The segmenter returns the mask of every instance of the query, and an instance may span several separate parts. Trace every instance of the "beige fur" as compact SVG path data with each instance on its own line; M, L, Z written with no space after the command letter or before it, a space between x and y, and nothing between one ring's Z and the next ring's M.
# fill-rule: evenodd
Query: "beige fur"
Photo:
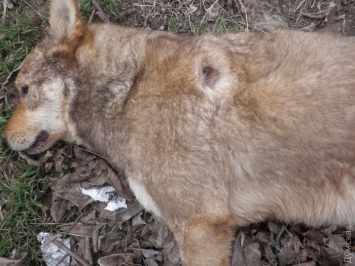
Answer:
M164 219L173 231L180 246L184 265L229 265L230 244L235 227L272 219L318 226L326 224L355 225L355 38L348 38L290 31L278 31L270 34L246 33L220 35L210 34L199 37L180 36L165 32L132 29L110 24L93 24L85 26L72 0L52 0L49 29L46 37L31 53L23 64L16 83L20 91L28 85L29 91L22 98L3 135L12 149L29 153L37 153L48 149L55 141L64 140L88 146L108 159L114 168L124 171L136 196L146 208ZM48 132L48 138L38 137L41 132Z

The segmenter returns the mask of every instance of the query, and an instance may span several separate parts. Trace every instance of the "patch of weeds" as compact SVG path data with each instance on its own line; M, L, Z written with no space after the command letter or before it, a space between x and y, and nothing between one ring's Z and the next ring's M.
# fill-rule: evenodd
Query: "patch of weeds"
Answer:
M41 185L42 181L38 179L36 167L30 166L19 159L18 154L1 144L0 147L0 232L1 239L0 244L0 257L9 257L15 248L28 253L24 265L42 265L41 253L36 236L43 228L42 224L47 210L43 205L38 202L36 195L41 189ZM11 114L11 109L6 101L4 107L0 112L0 133L3 130Z
M269 3L273 6L278 6L279 5L279 1L277 0L269 0Z
M209 16L207 12L202 19L202 20L197 22L196 27L195 33L198 35L201 35L206 32L207 28L207 24L208 18Z
M31 26L31 19L27 16L21 15L18 10L12 10L10 19L6 19L4 24L0 23L0 79L9 73L18 66L29 52L31 46L39 40L40 36L39 32L36 27Z
M238 24L233 26L233 28L230 24L226 23L226 22L223 18L219 17L218 17L215 23L213 30L215 32L221 33L225 33L238 32L243 31L243 29L242 27L238 27Z
M0 257L9 257L14 249L24 251L28 253L24 265L43 265L39 245L37 241L36 235L42 230L42 226L36 225L42 223L45 216L46 210L44 206L38 202L36 196L41 186L41 180L38 180L37 172L37 168L28 165L21 160L20 161L17 153L0 144ZM38 42L41 36L41 32L37 18L31 18L24 13L18 6L13 9L8 10L6 19L4 19L4 23L0 23L0 80L3 81L9 73L19 66L34 44ZM6 99L1 99L2 103L0 111L0 135L12 113Z
M121 1L115 0L101 0L101 4L103 5L103 9L105 6L109 13L114 15L117 16L117 12L122 10L123 6Z
M1 237L0 246L0 256L9 257L13 249L21 250L28 253L24 265L41 265L41 254L39 246L36 236L43 228L42 224L47 210L38 200L36 196L41 189L41 185L42 181L37 179L37 168L28 165L24 163L20 163L19 167L12 172L11 176L7 176L4 170L0 172L0 210L1 214L0 218L0 233ZM0 158L1 163L5 163L9 161L8 157L13 152L5 152L1 151L4 157Z
M168 25L168 30L172 32L177 33L179 29L180 25L180 22L176 20L172 19L170 19Z
M115 0L101 0L100 3L102 8L106 11L111 15L118 16L118 12L122 10L123 9L123 5L121 1ZM82 15L84 19L88 20L94 8L91 2L91 1L84 0L80 0L79 4L79 8Z
M85 20L88 20L92 12L93 8L91 1L84 0L80 0L79 5L79 9L82 16Z
M0 110L0 132L2 132L5 127L7 122L11 116L12 111L11 110L9 105L5 97L5 101L4 106L2 110ZM0 147L1 149L1 145Z

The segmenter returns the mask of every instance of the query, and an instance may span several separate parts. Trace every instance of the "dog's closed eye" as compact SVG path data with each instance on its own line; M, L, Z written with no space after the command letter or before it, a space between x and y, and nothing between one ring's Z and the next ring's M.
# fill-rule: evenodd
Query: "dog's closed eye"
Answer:
M23 97L27 95L29 90L28 86L24 86L22 87L21 88L21 96Z

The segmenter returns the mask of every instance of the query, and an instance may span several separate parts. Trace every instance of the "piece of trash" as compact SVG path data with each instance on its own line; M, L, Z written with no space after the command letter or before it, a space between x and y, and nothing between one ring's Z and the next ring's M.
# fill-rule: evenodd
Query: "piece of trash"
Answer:
M190 13L192 14L196 12L197 11L197 7L191 4L190 5Z
M112 192L116 192L114 188L110 186L106 186L108 187L86 189L82 188L81 187L81 192L84 194L89 196L96 201L107 203L107 205L104 210L113 211L114 211L120 208L127 208L126 199L122 197L118 196L112 196Z
M72 265L71 262L71 256L65 251L61 249L56 245L52 243L53 239L61 242L67 247L70 249L70 238L62 239L61 239L59 234L56 234L44 232L40 232L37 236L37 240L41 243L41 248L43 260L44 260L47 266L68 266Z

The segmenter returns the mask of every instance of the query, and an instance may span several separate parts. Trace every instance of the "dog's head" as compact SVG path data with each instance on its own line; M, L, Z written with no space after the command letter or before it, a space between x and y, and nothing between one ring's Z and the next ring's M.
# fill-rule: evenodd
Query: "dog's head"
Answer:
M71 95L70 91L68 87L71 81L69 77L74 71L76 65L67 63L76 60L70 60L71 56L74 59L76 48L84 35L85 28L75 3L71 0L53 0L51 3L50 14L50 23L45 39L39 44L34 49L25 60L22 65L16 81L16 86L20 95L20 99L17 107L14 112L3 133L3 137L11 149L22 151L32 154L41 152L47 149L59 140L72 141L76 141L75 132L67 114Z

